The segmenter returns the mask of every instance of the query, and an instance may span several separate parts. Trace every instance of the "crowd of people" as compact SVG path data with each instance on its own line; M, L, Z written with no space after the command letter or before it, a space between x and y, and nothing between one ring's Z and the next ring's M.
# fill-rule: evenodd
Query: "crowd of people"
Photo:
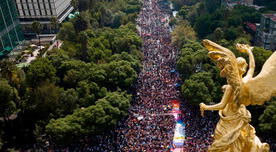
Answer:
M169 19L171 14L170 8L163 6L161 10L162 3L155 0L145 0L138 19L136 20L139 27L139 33L143 40L143 45L142 49L144 57L143 64L143 68L139 75L137 86L137 94L135 99L129 112L129 118L123 124L124 127L118 130L121 151L170 151L171 143L173 139L175 121L174 123L174 117L170 115L165 115L172 109L171 100L179 98L179 93L176 88L175 85L179 79L176 74L169 72L176 67L175 66L177 52L171 45Z
M137 21L138 31L143 40L143 45L142 49L144 57L143 64L143 68L139 75L137 83L136 96L129 111L129 117L125 120L121 121L116 129L103 136L96 136L93 146L90 146L85 150L90 151L100 151L104 152L113 151L122 151L126 152L133 151L150 152L171 151L175 145L172 144L175 125L175 120L173 116L169 114L172 109L172 100L180 100L180 93L176 85L181 80L176 72L170 72L175 70L177 51L171 44L171 28L169 25L169 20L172 14L171 9L161 1L155 0L145 0ZM187 137L183 146L184 151L194 152L205 151L212 141L211 136L215 127L213 120L209 121L214 117L209 117L201 118L199 114L198 110L189 105L187 102L183 102L181 108L184 122L186 123L186 133Z
M212 144L213 140L212 134L213 134L218 118L217 112L206 111L203 118L200 114L199 108L197 107L192 106L186 101L182 101L181 111L182 110L184 115L183 117L186 124L186 136L187 136L184 144L184 152L202 152L207 151L208 146Z
M213 141L212 135L218 120L217 114L210 111L205 112L205 117L200 117L199 107L192 106L186 101L181 99L179 89L176 84L181 81L178 74L175 70L177 56L178 52L171 44L171 28L169 22L172 12L168 5L160 0L144 0L137 22L137 28L139 33L143 40L143 44L142 49L144 57L142 64L143 68L140 73L137 82L136 91L136 95L129 110L129 116L124 120L120 121L115 129L107 131L101 135L85 138L80 145L69 147L63 151L108 152L169 152L174 148L173 141L175 122L174 116L171 115L172 107L171 100L181 100L181 116L185 124L185 131L186 137L182 148L184 152L204 152ZM78 147L77 151L74 147Z

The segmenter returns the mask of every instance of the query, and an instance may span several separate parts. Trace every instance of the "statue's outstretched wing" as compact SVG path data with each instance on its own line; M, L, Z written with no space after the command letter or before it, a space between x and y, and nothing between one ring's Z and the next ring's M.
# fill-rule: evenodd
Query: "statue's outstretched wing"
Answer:
M209 51L208 56L214 61L221 71L220 74L221 77L225 77L227 79L227 83L232 86L232 87L234 91L235 95L239 94L239 89L241 85L241 76L239 73L238 66L237 62L236 57L230 50L219 45L209 40L203 40L203 44L207 49Z
M276 52L274 52L265 63L261 71L258 75L247 82L244 83L242 87L241 98L243 98L243 102L247 105L251 104L252 105L261 105L266 101L270 101L271 97L276 96Z

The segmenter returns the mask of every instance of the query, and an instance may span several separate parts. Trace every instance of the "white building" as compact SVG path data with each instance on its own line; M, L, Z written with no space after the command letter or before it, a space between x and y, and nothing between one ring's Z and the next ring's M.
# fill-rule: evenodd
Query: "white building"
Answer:
M71 1L72 0L16 0L17 7L19 15L20 23L20 24L24 25L24 27L26 31L30 25L31 25L33 21L39 21L42 25L43 23L44 27L46 30L51 22L51 18L55 17L60 24L70 13L73 9L74 8L70 5Z

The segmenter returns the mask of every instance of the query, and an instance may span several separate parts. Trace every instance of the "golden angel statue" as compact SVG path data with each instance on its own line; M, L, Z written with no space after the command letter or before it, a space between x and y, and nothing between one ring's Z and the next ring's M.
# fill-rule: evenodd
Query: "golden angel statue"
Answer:
M241 57L236 58L233 52L209 40L203 40L203 45L207 48L209 57L214 61L221 71L219 76L227 78L227 84L222 87L224 94L220 103L213 105L206 105L203 103L200 104L201 115L203 116L205 110L218 110L219 112L220 119L216 127L214 134L214 141L207 150L210 152L265 152L269 151L269 145L266 143L262 143L255 134L255 128L248 123L251 121L251 114L245 107L249 105L262 105L265 101L269 101L271 97L276 96L276 53L275 51L265 63L260 73L255 77L253 77L255 66L254 57L252 51L253 48L248 45L240 44L235 45L238 51L248 54L249 58L249 68L247 72L248 65L245 59Z

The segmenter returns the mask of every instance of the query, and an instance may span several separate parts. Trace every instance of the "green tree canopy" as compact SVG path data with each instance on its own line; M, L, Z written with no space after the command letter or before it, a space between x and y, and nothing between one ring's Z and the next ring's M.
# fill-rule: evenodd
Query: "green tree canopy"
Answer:
M179 23L178 24L172 33L172 41L175 46L181 47L186 43L188 42L186 41L195 41L197 39L196 34L196 33L193 29L189 24L188 22L183 21Z
M60 29L60 32L58 34L58 38L62 40L75 41L76 41L76 35L77 35L76 31L72 22L66 22L62 23L62 25Z
M128 109L130 105L131 96L125 93L119 92L114 92L112 93L108 93L107 96L97 101L96 104L88 107L77 110L71 115L69 115L63 118L56 119L56 120L52 119L46 127L46 131L50 134L53 140L58 143L69 143L85 135L92 134L96 134L104 130L114 126L122 117L126 116Z
M36 120L46 120L46 123L49 117L51 117L50 114L52 115L56 115L54 116L58 118L57 111L59 104L60 96L61 98L62 89L58 87L52 83L47 82L43 82L34 90L29 90L27 93L28 99L25 104L25 108L29 111L30 111L34 114L33 119Z
M110 62L115 61L128 61L131 65L132 68L135 69L136 72L139 73L142 65L140 63L139 57L132 55L126 52L123 52L119 54L115 54L111 56L109 60Z
M37 86L41 83L47 81L49 81L55 83L57 80L56 74L56 70L55 68L50 61L46 58L39 58L33 62L32 63L28 68L26 77L27 79L28 84L33 87Z
M205 62L206 63L210 62L207 55L207 50L205 50L201 44L197 42L193 41L189 41L181 48L179 60L178 58L177 63L177 68L181 75L182 79L186 79L187 78L196 72L203 71L202 66Z
M11 86L9 84L7 80L0 79L0 112L1 110L0 115L6 122L9 120L10 115L17 111L16 101L17 101L19 97L18 96L17 90Z
M265 50L264 48L258 47L254 47L253 53L254 55L256 66L255 75L257 75L261 70L263 66L263 65L267 59L271 56L273 52L269 50Z
M276 132L275 128L276 126L276 103L274 99L266 108L264 111L264 112L259 118L260 123L259 126L261 130L262 131L266 133L273 134L275 134Z
M190 78L185 80L183 85L181 87L181 92L184 96L190 103L194 105L198 105L202 102L207 103L213 102L213 99L216 94L217 90L217 87L214 85L216 85L212 79L212 74L207 72L198 72L200 73L193 74Z
M117 86L123 89L129 89L134 82L135 82L137 78L137 74L135 70L132 68L130 63L126 61L118 61L116 62L110 62L110 63L103 66L103 67L106 71L107 75L107 80L108 86L113 89L117 89L113 86Z

